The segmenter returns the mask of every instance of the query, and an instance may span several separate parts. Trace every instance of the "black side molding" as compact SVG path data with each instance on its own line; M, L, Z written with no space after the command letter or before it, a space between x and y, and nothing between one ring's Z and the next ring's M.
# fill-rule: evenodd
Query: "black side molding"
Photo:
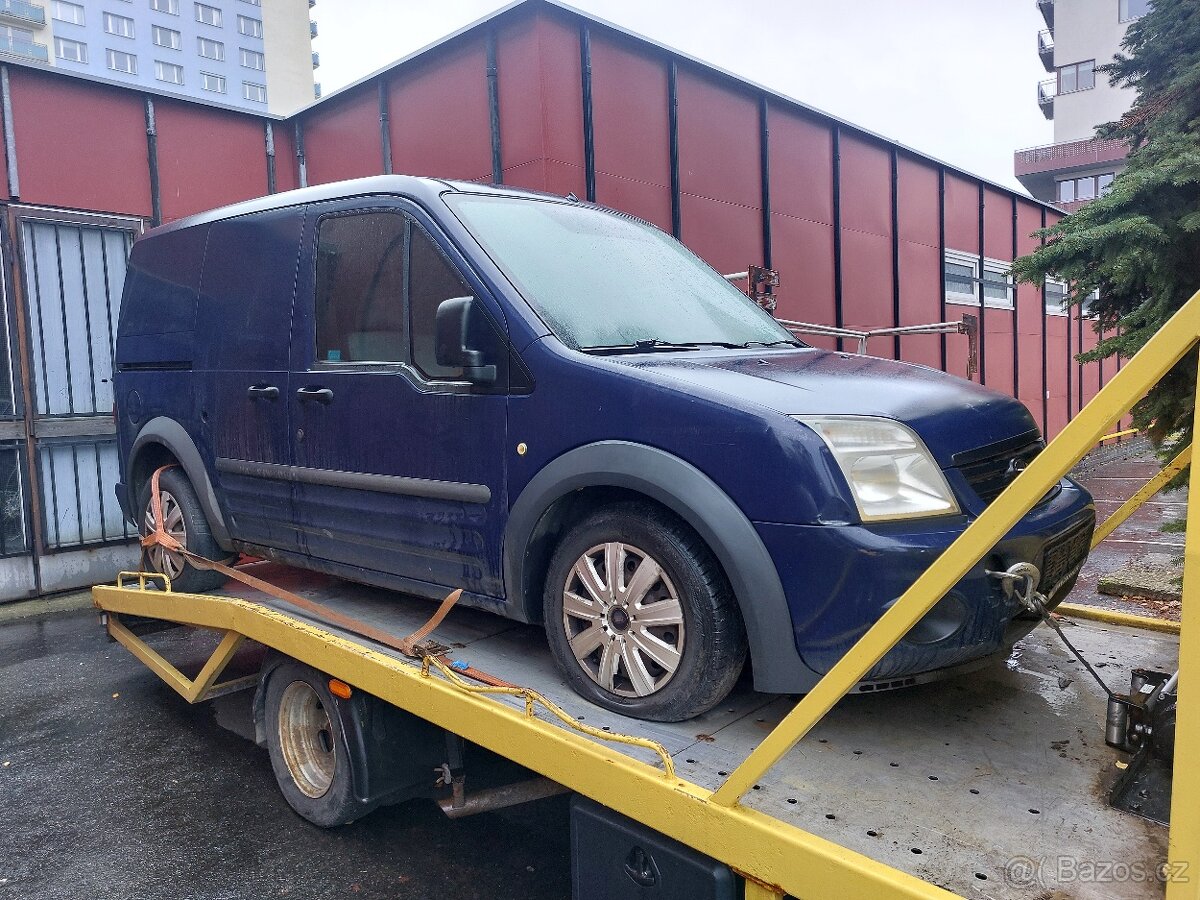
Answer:
M217 458L216 467L219 472L268 479L394 494L476 504L487 504L491 498L490 488L485 485L443 481L391 475L349 472L225 458Z

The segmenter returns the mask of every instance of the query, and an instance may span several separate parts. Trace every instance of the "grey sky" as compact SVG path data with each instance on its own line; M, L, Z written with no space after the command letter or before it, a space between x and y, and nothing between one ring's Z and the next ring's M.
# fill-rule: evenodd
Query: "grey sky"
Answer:
M1044 26L1033 0L749 0L573 0L576 7L967 170L1020 189L1012 174L1013 150L1052 142L1052 129L1036 106L1036 83L1047 76L1036 55L1036 32ZM323 63L317 73L326 94L508 4L492 0L321 0L313 11L321 33L314 43Z

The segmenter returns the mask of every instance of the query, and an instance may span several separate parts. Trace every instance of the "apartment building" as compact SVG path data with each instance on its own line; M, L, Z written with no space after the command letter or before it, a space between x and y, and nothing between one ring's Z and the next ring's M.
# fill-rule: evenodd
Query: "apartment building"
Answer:
M1119 119L1131 106L1136 96L1131 89L1113 87L1097 68L1113 60L1130 24L1149 10L1150 0L1036 0L1047 27L1037 34L1037 51L1050 77L1038 84L1037 101L1044 115L1055 123L1053 144L1016 151L1014 163L1016 177L1034 197L1072 211L1103 194L1123 167L1127 149L1123 142L1095 138L1096 126Z
M309 12L314 0L47 0L0 0L0 56L32 61L117 82L244 109L288 115L320 94L312 75L319 61L310 44L317 31Z

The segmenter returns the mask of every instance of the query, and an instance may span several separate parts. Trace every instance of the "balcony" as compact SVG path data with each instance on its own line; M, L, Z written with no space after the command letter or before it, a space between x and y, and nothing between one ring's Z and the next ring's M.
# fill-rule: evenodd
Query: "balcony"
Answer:
M1022 185L1035 197L1062 206L1070 211L1073 206L1069 203L1059 203L1056 194L1056 181L1065 176L1101 171L1120 172L1128 152L1128 144L1119 140L1092 139L1065 142L1018 150L1014 155L1014 173Z
M18 0L0 0L0 20L8 20L17 21L27 25L31 24L35 27L43 27L46 22L45 11L43 6Z
M49 56L47 46L18 36L0 33L0 55L7 55L36 60L45 63L49 63Z
M1054 27L1054 0L1036 0L1039 11L1041 12L1048 28L1052 30Z
M322 89L321 84L318 82L313 84L313 91L315 99L320 99L322 95Z
M318 27L316 21L310 20L310 38L316 38L318 35Z
M1047 72L1055 72L1054 53L1054 46L1055 48L1053 33L1047 29L1038 32L1038 54Z
M320 56L319 52L312 52L311 57L312 67L314 70L320 67Z
M1054 117L1054 101L1057 91L1057 78L1051 78L1040 82L1038 86L1038 103L1046 119L1052 120Z

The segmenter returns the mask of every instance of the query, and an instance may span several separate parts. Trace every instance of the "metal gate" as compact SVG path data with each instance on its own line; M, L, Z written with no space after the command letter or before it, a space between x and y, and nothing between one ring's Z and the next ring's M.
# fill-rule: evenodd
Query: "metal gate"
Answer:
M4 295L4 357L0 367L0 601L90 585L137 560L133 531L124 521L112 488L119 478L113 418L112 366L118 310L129 251L143 224L138 219L91 215L12 206L6 219L11 290Z

